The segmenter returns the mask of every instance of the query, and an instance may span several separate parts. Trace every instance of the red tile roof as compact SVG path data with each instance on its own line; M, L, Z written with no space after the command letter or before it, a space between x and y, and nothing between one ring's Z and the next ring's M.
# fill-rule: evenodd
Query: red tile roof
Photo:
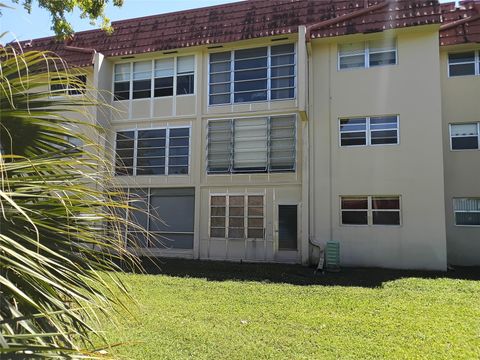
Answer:
M441 8L443 25L441 26L440 33L440 43L442 46L449 45L454 45L466 43L480 43L480 1L469 0L460 2L460 7L456 7L454 3L442 4Z
M310 38L322 38L357 33L377 32L389 29L437 23L441 22L441 12L446 12L447 6L440 7L437 0L249 0L228 4L132 19L113 22L114 33L110 36L100 30L85 31L76 33L73 39L67 42L60 42L51 37L19 42L24 49L52 50L73 66L91 66L93 49L107 56L121 56L203 45L211 45L267 36L296 33L299 25L312 26ZM362 11L366 7L374 6L385 2L389 4L373 11ZM332 19L337 20L325 22ZM85 48L92 50L81 50Z

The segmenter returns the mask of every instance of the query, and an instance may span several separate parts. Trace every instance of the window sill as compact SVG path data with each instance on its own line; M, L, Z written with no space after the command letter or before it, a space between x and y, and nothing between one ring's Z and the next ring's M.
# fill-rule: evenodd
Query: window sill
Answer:
M295 100L298 98L294 97L292 98L274 99L268 100L264 100L245 102L226 103L222 104L209 104L208 107L211 108L226 106L245 105L251 104L268 103L278 102L285 101L290 101Z

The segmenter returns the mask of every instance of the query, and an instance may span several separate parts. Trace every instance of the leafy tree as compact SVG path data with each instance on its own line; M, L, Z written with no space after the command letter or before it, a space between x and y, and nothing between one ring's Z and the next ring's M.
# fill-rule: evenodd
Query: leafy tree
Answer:
M98 332L98 318L111 318L112 312L126 308L129 303L128 293L116 274L108 270L120 270L119 262L126 262L136 267L138 261L125 250L123 235L125 226L134 226L122 217L129 205L121 193L113 187L111 167L106 161L104 146L97 143L102 131L89 121L74 119L87 118L89 107L97 105L95 89L87 89L84 96L71 96L62 89L74 89L81 92L86 91L73 70L65 70L62 62L49 53L37 52L17 53L12 47L0 48L0 269L0 359L81 359L100 358L101 354L95 350L92 340ZM52 84L57 93L51 91Z
M109 18L106 17L105 10L109 0L37 0L36 2L40 8L44 8L51 14L52 22L52 30L56 33L59 38L66 38L71 36L74 31L71 24L67 21L66 16L68 13L72 13L75 9L79 9L81 12L81 18L88 18L92 24L96 24L96 22L99 18L100 22L101 28L109 32L112 31ZM35 0L10 0L15 3L20 4L30 13ZM123 6L123 0L112 0L113 5L119 7Z

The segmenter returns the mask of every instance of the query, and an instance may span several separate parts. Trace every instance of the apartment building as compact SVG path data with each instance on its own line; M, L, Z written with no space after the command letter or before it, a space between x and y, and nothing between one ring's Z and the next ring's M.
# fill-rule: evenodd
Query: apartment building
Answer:
M114 22L114 34L109 36L98 30L77 33L68 43L49 38L20 42L23 49L53 50L84 73L87 82L97 87L111 108L95 109L96 121L108 131L106 146L116 164L117 181L135 198L141 198L145 212L129 214L136 222L152 231L149 240L131 229L126 231L126 246L142 247L149 255L218 260L297 263L306 264L318 262L318 250L331 240L340 242L341 265L446 270L447 265L480 265L480 1L440 4L435 0L345 1L278 0L272 1L249 0L224 5Z

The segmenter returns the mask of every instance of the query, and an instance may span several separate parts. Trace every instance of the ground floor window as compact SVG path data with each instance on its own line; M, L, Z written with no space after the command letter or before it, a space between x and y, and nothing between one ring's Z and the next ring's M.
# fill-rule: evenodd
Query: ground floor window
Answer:
M265 235L264 220L264 195L211 195L210 200L210 237L239 239L250 238L263 239Z
M454 207L455 225L464 226L480 226L480 198L458 198L454 200Z
M341 225L400 225L401 213L399 196L341 196Z
M166 249L193 249L194 225L194 188L130 188L128 193L130 204L133 209L128 210L126 215L133 224L126 229L127 246L132 247ZM148 230L148 237L146 232L143 230Z

